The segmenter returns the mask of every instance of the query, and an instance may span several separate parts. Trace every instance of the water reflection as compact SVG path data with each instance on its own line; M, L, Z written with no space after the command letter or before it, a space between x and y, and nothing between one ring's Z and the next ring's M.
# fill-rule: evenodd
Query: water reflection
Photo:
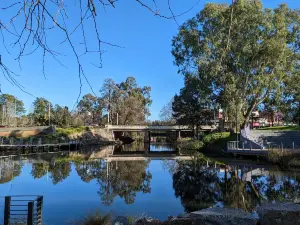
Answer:
M114 154L131 154L129 153L135 154L164 153L178 153L178 150L176 144L164 143L148 143L140 142L136 141L138 142L133 142L132 144L124 145L116 145L114 148Z
M269 202L274 200L278 201L299 201L300 189L300 178L298 172L282 172L274 168L252 168L252 166L222 165L214 165L208 166L206 160L198 159L199 160L186 161L168 162L167 165L173 177L173 186L175 191L175 195L180 198L185 210L188 212L199 210L209 207L218 206L225 206L235 208L241 208L247 211L253 211L257 206L263 202Z
M100 196L103 203L108 204L112 204L115 197L118 196L122 198L127 204L131 204L135 202L136 193L140 192L145 193L150 193L151 191L150 183L152 176L150 172L146 171L149 165L149 161L116 161L108 163L108 172L103 176L97 179L100 186L98 193Z
M267 165L258 165L254 162L241 163L237 161L224 164L215 162L211 159L202 158L186 160L168 160L166 152L173 156L176 149L166 145L151 145L148 152L148 156L154 154L150 157L146 156L147 149L127 153L126 147L120 152L113 148L72 153L64 152L42 154L1 158L0 163L0 191L6 194L3 190L9 190L5 184L11 185L16 179L21 184L20 188L15 186L13 194L36 194L45 193L45 207L47 211L47 200L56 199L56 204L68 204L62 199L66 198L70 201L69 212L74 215L76 210L82 208L83 203L78 200L82 198L84 202L96 201L99 208L113 209L123 215L125 211L117 211L123 204L131 210L131 214L139 214L145 212L150 216L164 219L169 215L176 215L184 211L188 212L216 206L226 206L253 211L257 205L265 201L280 200L287 200L298 201L300 196L300 176L296 171L284 172ZM164 152L164 160L159 157L154 157L156 149L159 155ZM144 157L132 157L133 154L140 154ZM46 215L51 218L51 213L46 211ZM76 186L80 186L80 190L76 191ZM164 208L158 213L157 208ZM57 224L57 220L52 223ZM39 188L35 189L36 184Z

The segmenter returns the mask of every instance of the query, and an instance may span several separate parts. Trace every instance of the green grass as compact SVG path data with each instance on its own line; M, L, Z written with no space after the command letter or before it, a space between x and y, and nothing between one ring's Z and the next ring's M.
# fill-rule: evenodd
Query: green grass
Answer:
M74 134L83 132L89 130L89 127L81 126L82 127L78 127L62 128L56 128L56 132L58 136L68 136Z
M258 130L273 130L288 131L300 131L300 126L272 126L274 127L269 127L261 128Z

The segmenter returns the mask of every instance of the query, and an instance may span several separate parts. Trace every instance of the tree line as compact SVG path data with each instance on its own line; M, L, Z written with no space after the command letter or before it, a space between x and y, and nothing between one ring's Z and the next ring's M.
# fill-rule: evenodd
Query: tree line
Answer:
M236 0L232 5L220 4L207 4L197 15L180 26L178 34L172 40L172 53L174 57L174 61L178 68L178 72L184 76L184 86L167 107L162 111L162 115L169 115L168 120L173 119L179 123L196 126L212 118L216 110L221 109L230 121L237 121L242 128L248 125L254 111L258 110L272 117L277 113L287 121L300 121L300 91L299 87L300 75L300 9L290 9L285 3L273 9L264 8L260 0ZM167 109L172 111L171 116Z
M0 121L3 126L34 126L55 125L61 127L79 126L88 125L121 124L140 124L145 122L150 113L149 108L152 102L150 94L151 94L151 88L147 86L139 87L134 77L128 77L126 80L118 84L111 79L105 79L102 87L99 92L99 97L89 93L82 97L74 109L70 110L67 106L55 105L45 98L39 97L34 100L32 112L26 112L23 101L12 95L8 94L0 94Z

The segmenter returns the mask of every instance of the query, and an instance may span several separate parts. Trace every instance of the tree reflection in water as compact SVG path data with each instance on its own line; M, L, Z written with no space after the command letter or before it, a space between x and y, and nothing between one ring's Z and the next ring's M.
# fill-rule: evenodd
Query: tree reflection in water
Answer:
M213 166L207 167L207 162L201 159L189 161L173 161L173 164L169 161L165 163L173 177L173 187L175 191L175 196L180 197L182 204L187 212L194 211L209 207L213 207L218 203L225 206L235 208L241 208L247 211L253 211L257 205L265 201L280 200L295 200L299 199L300 191L300 177L287 175L286 172L283 174L277 171L258 169L253 169L248 167L228 166Z
M22 163L16 163L11 160L1 160L0 169L0 184L6 183L12 181L13 179L21 174L21 172L23 165Z
M112 204L115 197L118 196L124 199L127 204L131 204L134 203L137 192L149 193L151 191L150 182L152 177L151 173L147 171L149 165L149 161L122 161L106 162L102 160L93 161L75 162L75 168L78 174L84 182L89 182L94 179L97 179L97 181L100 186L98 193L100 196L101 200L104 204L108 205Z
M71 170L71 162L67 161L59 161L52 164L38 163L33 163L32 165L32 169L31 173L34 178L37 179L41 178L42 177L47 174L47 171L49 174L53 184L57 184L61 182L67 178L70 174Z
M262 202L276 200L284 201L288 200L299 201L300 197L300 176L295 172L282 171L272 168L263 169L254 165L255 168L245 165L239 167L232 165L210 165L208 168L206 160L200 158L186 161L181 160L177 161L172 160L164 161L164 165L170 172L173 179L173 186L176 197L179 197L186 211L188 212L214 206L218 204L236 208L241 208L248 211L254 210L256 206ZM32 163L32 167L31 174L34 179L40 179L48 173L53 184L56 185L68 178L71 172L72 165L74 165L75 170L83 182L97 181L99 188L98 193L102 202L108 205L112 204L115 198L119 196L128 204L134 203L138 192L151 193L151 187L150 183L152 176L148 170L150 161L119 161L107 162L104 160L83 160L73 161L66 158L45 158L40 161L39 159ZM21 174L23 164L21 160L16 158L15 160L11 159L2 160L0 164L0 184L9 182Z
M34 163L33 165L32 163L32 168L31 175L32 175L34 179L38 179L42 177L47 174L47 173L49 169L49 164L43 163Z
M175 170L173 174L173 185L175 192L176 197L180 197L182 203L186 211L190 212L209 207L213 204L218 201L220 193L220 187L218 182L218 178L217 174L212 171L208 170L205 166L203 161L199 160L192 160L190 161L178 161L178 165Z
M123 198L128 205L134 203L137 192L150 193L151 191L150 183L152 176L150 172L146 171L149 165L149 161L115 161L108 163L108 169L102 177L97 179L100 186L100 188L98 192L104 204L111 204L116 196Z
M87 183L94 179L101 178L106 172L106 164L105 160L97 160L93 161L85 161L75 162L75 168L82 181L87 182Z
M262 177L255 177L252 179L252 183L257 187L260 193L264 193L266 199L267 199L271 201L275 200L284 201L290 200L299 202L300 196L300 178L298 173L294 172L290 171L290 172L285 171L284 173L280 171L269 171L268 176Z

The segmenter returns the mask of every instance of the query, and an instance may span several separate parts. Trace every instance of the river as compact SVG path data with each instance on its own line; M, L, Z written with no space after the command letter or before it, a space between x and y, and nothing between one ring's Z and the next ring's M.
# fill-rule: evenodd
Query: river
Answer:
M103 213L109 212L116 216L147 216L163 220L172 215L172 216L209 207L220 207L227 206L241 208L250 212L254 211L256 206L265 201L280 200L289 200L299 201L300 189L300 172L294 171L281 171L277 168L263 162L245 160L200 158L201 159L181 159L175 146L166 144L153 144L145 146L134 142L131 146L111 147L104 159L97 159L94 153L97 147L86 153L80 152L71 156L62 152L53 153L31 154L27 156L6 156L0 159L0 211L3 212L4 202L4 196L25 195L43 195L43 224L65 224L84 217L92 212L99 211ZM0 221L3 221L3 215L0 213ZM108 151L104 149L98 152Z

